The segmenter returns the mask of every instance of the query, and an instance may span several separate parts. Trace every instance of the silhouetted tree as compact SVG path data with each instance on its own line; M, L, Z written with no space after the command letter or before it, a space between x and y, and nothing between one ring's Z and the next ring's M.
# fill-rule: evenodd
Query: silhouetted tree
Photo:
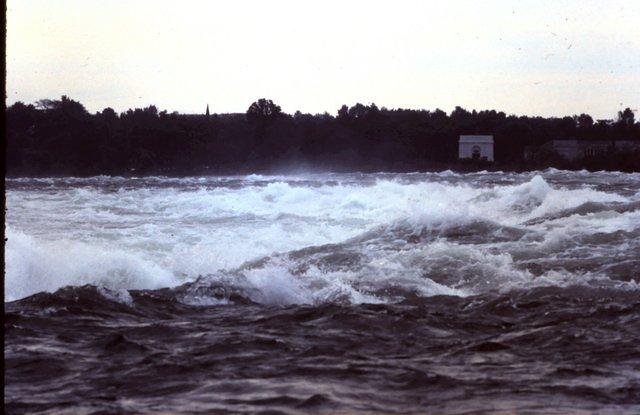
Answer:
M577 117L576 121L579 128L583 129L587 129L593 127L594 123L593 118L587 114L584 114L584 113Z
M625 126L631 126L633 125L635 121L634 116L635 118L634 113L630 108L627 108L623 111L618 112L618 123L619 123Z
M342 105L342 107L338 110L337 115L339 120L344 121L349 117L349 110L348 106L344 105Z
M257 101L251 104L246 113L247 120L252 123L255 122L259 123L263 123L275 120L281 113L281 108L277 105L274 104L272 100L262 98Z
M252 104L245 114L237 114L187 115L158 110L155 106L130 109L118 115L111 107L90 115L81 103L63 96L58 100L44 99L28 105L18 101L6 109L7 174L18 175L155 174L228 173L256 171L299 162L324 168L345 170L416 170L430 168L487 168L457 162L458 138L460 134L493 134L495 138L495 156L500 168L539 168L544 167L640 170L638 154L627 151L613 151L606 156L573 162L542 152L528 162L521 160L525 146L536 146L553 139L640 140L640 124L636 122L633 111L627 108L619 113L617 121L603 120L594 121L588 114L559 118L516 116L493 110L470 111L457 106L449 115L440 109L434 111L380 108L375 104L356 103L350 107L344 105L339 108L335 117L327 113L313 115L297 111L290 117L270 100L260 99Z

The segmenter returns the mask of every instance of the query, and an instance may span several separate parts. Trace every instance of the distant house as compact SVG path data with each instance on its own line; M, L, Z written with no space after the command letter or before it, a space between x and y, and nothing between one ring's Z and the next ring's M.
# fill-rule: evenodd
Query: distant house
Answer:
M494 162L494 141L492 135L461 135L459 141L459 159L470 159L490 161Z
M525 150L525 159L530 159L538 152L542 150L552 151L571 161L577 160L586 157L594 157L614 150L618 151L623 150L629 150L640 149L640 142L636 141L622 140L613 141L605 140L551 140L540 146L536 147L527 147Z

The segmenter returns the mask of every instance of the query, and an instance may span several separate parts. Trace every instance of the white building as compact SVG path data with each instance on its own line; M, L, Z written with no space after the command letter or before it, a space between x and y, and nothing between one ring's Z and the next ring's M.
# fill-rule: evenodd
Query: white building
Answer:
M471 159L484 160L494 162L494 143L492 135L461 135L459 141L459 159Z

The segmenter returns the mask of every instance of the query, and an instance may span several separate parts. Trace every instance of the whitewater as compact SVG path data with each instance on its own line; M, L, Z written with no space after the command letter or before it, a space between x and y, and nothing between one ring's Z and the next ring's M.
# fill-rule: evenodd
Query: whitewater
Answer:
M640 174L549 170L535 172L419 173L323 173L173 178L169 177L7 178L5 269L5 405L8 413L69 414L138 413L426 413L637 414L640 404Z
M403 174L303 174L294 176L168 177L124 178L120 177L7 179L6 302L44 291L52 291L68 285L92 284L118 291L172 287L192 281L220 281L251 292L257 302L285 304L314 304L340 296L353 303L394 301L382 292L393 287L427 296L441 294L460 296L535 285L604 284L633 289L640 274L640 244L637 235L640 230L640 180L636 174L548 171L524 174L482 172L466 175L451 172Z

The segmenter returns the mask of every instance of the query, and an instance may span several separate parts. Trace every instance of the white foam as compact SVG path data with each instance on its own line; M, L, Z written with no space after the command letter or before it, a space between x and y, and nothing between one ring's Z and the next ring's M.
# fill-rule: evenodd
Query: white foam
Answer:
M521 228L524 221L578 206L586 202L625 202L640 199L640 192L629 198L613 192L597 191L586 185L571 189L549 183L544 176L579 178L584 181L604 176L549 170L541 173L524 175L488 173L465 175L450 172L402 175L312 174L301 176L243 176L179 178L124 178L10 179L7 193L6 300L13 300L41 291L51 291L66 285L96 284L114 290L171 287L204 275L229 275L245 262L302 248L346 241L373 229L409 228L417 234L424 229L462 226L478 221ZM277 304L305 303L310 304L341 298L351 302L386 301L372 294L376 290L401 286L425 295L467 295L477 292L483 285L510 286L532 280L533 276L517 268L508 252L494 254L495 244L464 245L441 241L411 249L400 248L406 242L401 240L382 246L361 245L366 267L358 270L329 271L310 266L304 273L291 273L291 265L271 259L265 266L243 272L243 281L261 301ZM525 228L544 235L535 245L541 250L554 250L554 242L585 233L631 231L640 227L640 212L605 212L564 217ZM428 278L429 269L445 260L460 279L443 284ZM606 180L622 180L637 187L635 175L607 174ZM11 185L36 184L38 189L11 189ZM495 180L513 184L496 186Z
M141 258L133 253L111 245L98 246L64 239L48 242L7 227L7 241L5 247L5 300L9 301L21 298L40 291L52 291L67 285L75 285L94 284L115 289L159 288L178 284L179 280L168 270L153 262Z

